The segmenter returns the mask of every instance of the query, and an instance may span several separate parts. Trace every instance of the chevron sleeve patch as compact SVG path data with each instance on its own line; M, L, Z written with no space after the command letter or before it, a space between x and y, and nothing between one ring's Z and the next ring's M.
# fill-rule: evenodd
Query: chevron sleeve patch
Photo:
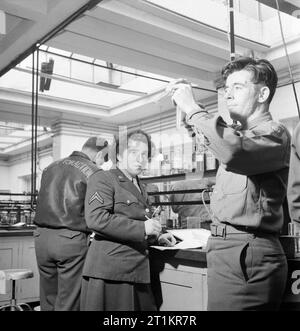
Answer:
M97 192L95 192L90 198L88 204L89 202L89 205L93 203L94 201L98 201L98 203L103 204L104 202L104 200L102 196Z

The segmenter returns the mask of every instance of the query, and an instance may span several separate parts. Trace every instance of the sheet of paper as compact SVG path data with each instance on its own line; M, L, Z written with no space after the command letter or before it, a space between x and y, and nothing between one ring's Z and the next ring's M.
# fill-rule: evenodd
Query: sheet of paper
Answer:
M182 249L201 248L205 248L207 243L207 241L211 233L209 230L203 229L175 229L173 230L168 230L168 232L172 233L174 236L182 240L175 245L171 247L161 246L150 246L153 248L160 250L175 250Z

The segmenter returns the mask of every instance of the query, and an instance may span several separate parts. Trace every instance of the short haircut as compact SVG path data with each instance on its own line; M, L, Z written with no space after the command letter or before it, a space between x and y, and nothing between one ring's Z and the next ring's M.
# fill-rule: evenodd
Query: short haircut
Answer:
M82 148L82 150L87 149L94 150L92 151L98 152L102 150L103 149L108 146L108 141L103 138L93 136L95 137L90 137L84 144Z
M150 160L151 156L151 147L152 147L151 143L151 139L149 135L143 131L141 130L137 130L129 132L124 137L124 139L127 139L127 145L130 138L131 139L137 141L141 141L146 143L148 147L148 157ZM119 136L116 140L116 157L119 153L120 139L123 139L122 134L120 138Z
M244 70L248 71L252 73L252 82L256 84L260 83L264 83L270 90L270 94L267 100L269 104L272 100L276 90L278 79L277 74L272 64L268 60L262 59L255 59L248 57L241 57L228 63L223 67L222 72L222 76L225 82L227 80L228 76L234 72Z

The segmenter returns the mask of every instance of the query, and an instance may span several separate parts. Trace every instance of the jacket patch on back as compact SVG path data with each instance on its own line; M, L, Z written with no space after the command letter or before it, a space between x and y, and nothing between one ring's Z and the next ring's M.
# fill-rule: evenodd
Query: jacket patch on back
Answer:
M94 171L87 165L84 163L79 161L71 160L68 159L63 161L63 164L71 166L79 170L82 174L88 178L89 178L89 176L93 174Z

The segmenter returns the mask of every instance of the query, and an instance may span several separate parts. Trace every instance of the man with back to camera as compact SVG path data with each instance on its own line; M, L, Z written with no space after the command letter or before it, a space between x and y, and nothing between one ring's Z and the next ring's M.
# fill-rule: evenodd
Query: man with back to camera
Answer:
M34 222L37 227L34 233L36 254L40 277L40 302L41 310L50 311L56 310L71 311L78 311L80 307L80 300L82 269L88 247L90 231L87 226L84 215L84 203L88 178L101 167L108 155L108 142L101 137L91 137L84 144L81 151L74 151L70 156L52 163L43 171L40 189L37 202L36 216Z
M287 275L287 261L278 237L283 224L283 214L282 205L286 194L290 149L290 135L284 126L273 121L268 109L277 85L277 75L275 69L267 60L242 57L230 62L223 67L222 74L225 84L225 97L230 115L233 121L238 121L240 125L228 125L219 115L213 116L197 105L193 95L191 85L182 79L168 84L167 91L172 94L172 99L186 114L186 120L197 132L201 131L205 136L207 146L221 163L216 178L216 183L211 199L211 209L214 216L207 248L208 280L208 310L278 310L284 293Z

